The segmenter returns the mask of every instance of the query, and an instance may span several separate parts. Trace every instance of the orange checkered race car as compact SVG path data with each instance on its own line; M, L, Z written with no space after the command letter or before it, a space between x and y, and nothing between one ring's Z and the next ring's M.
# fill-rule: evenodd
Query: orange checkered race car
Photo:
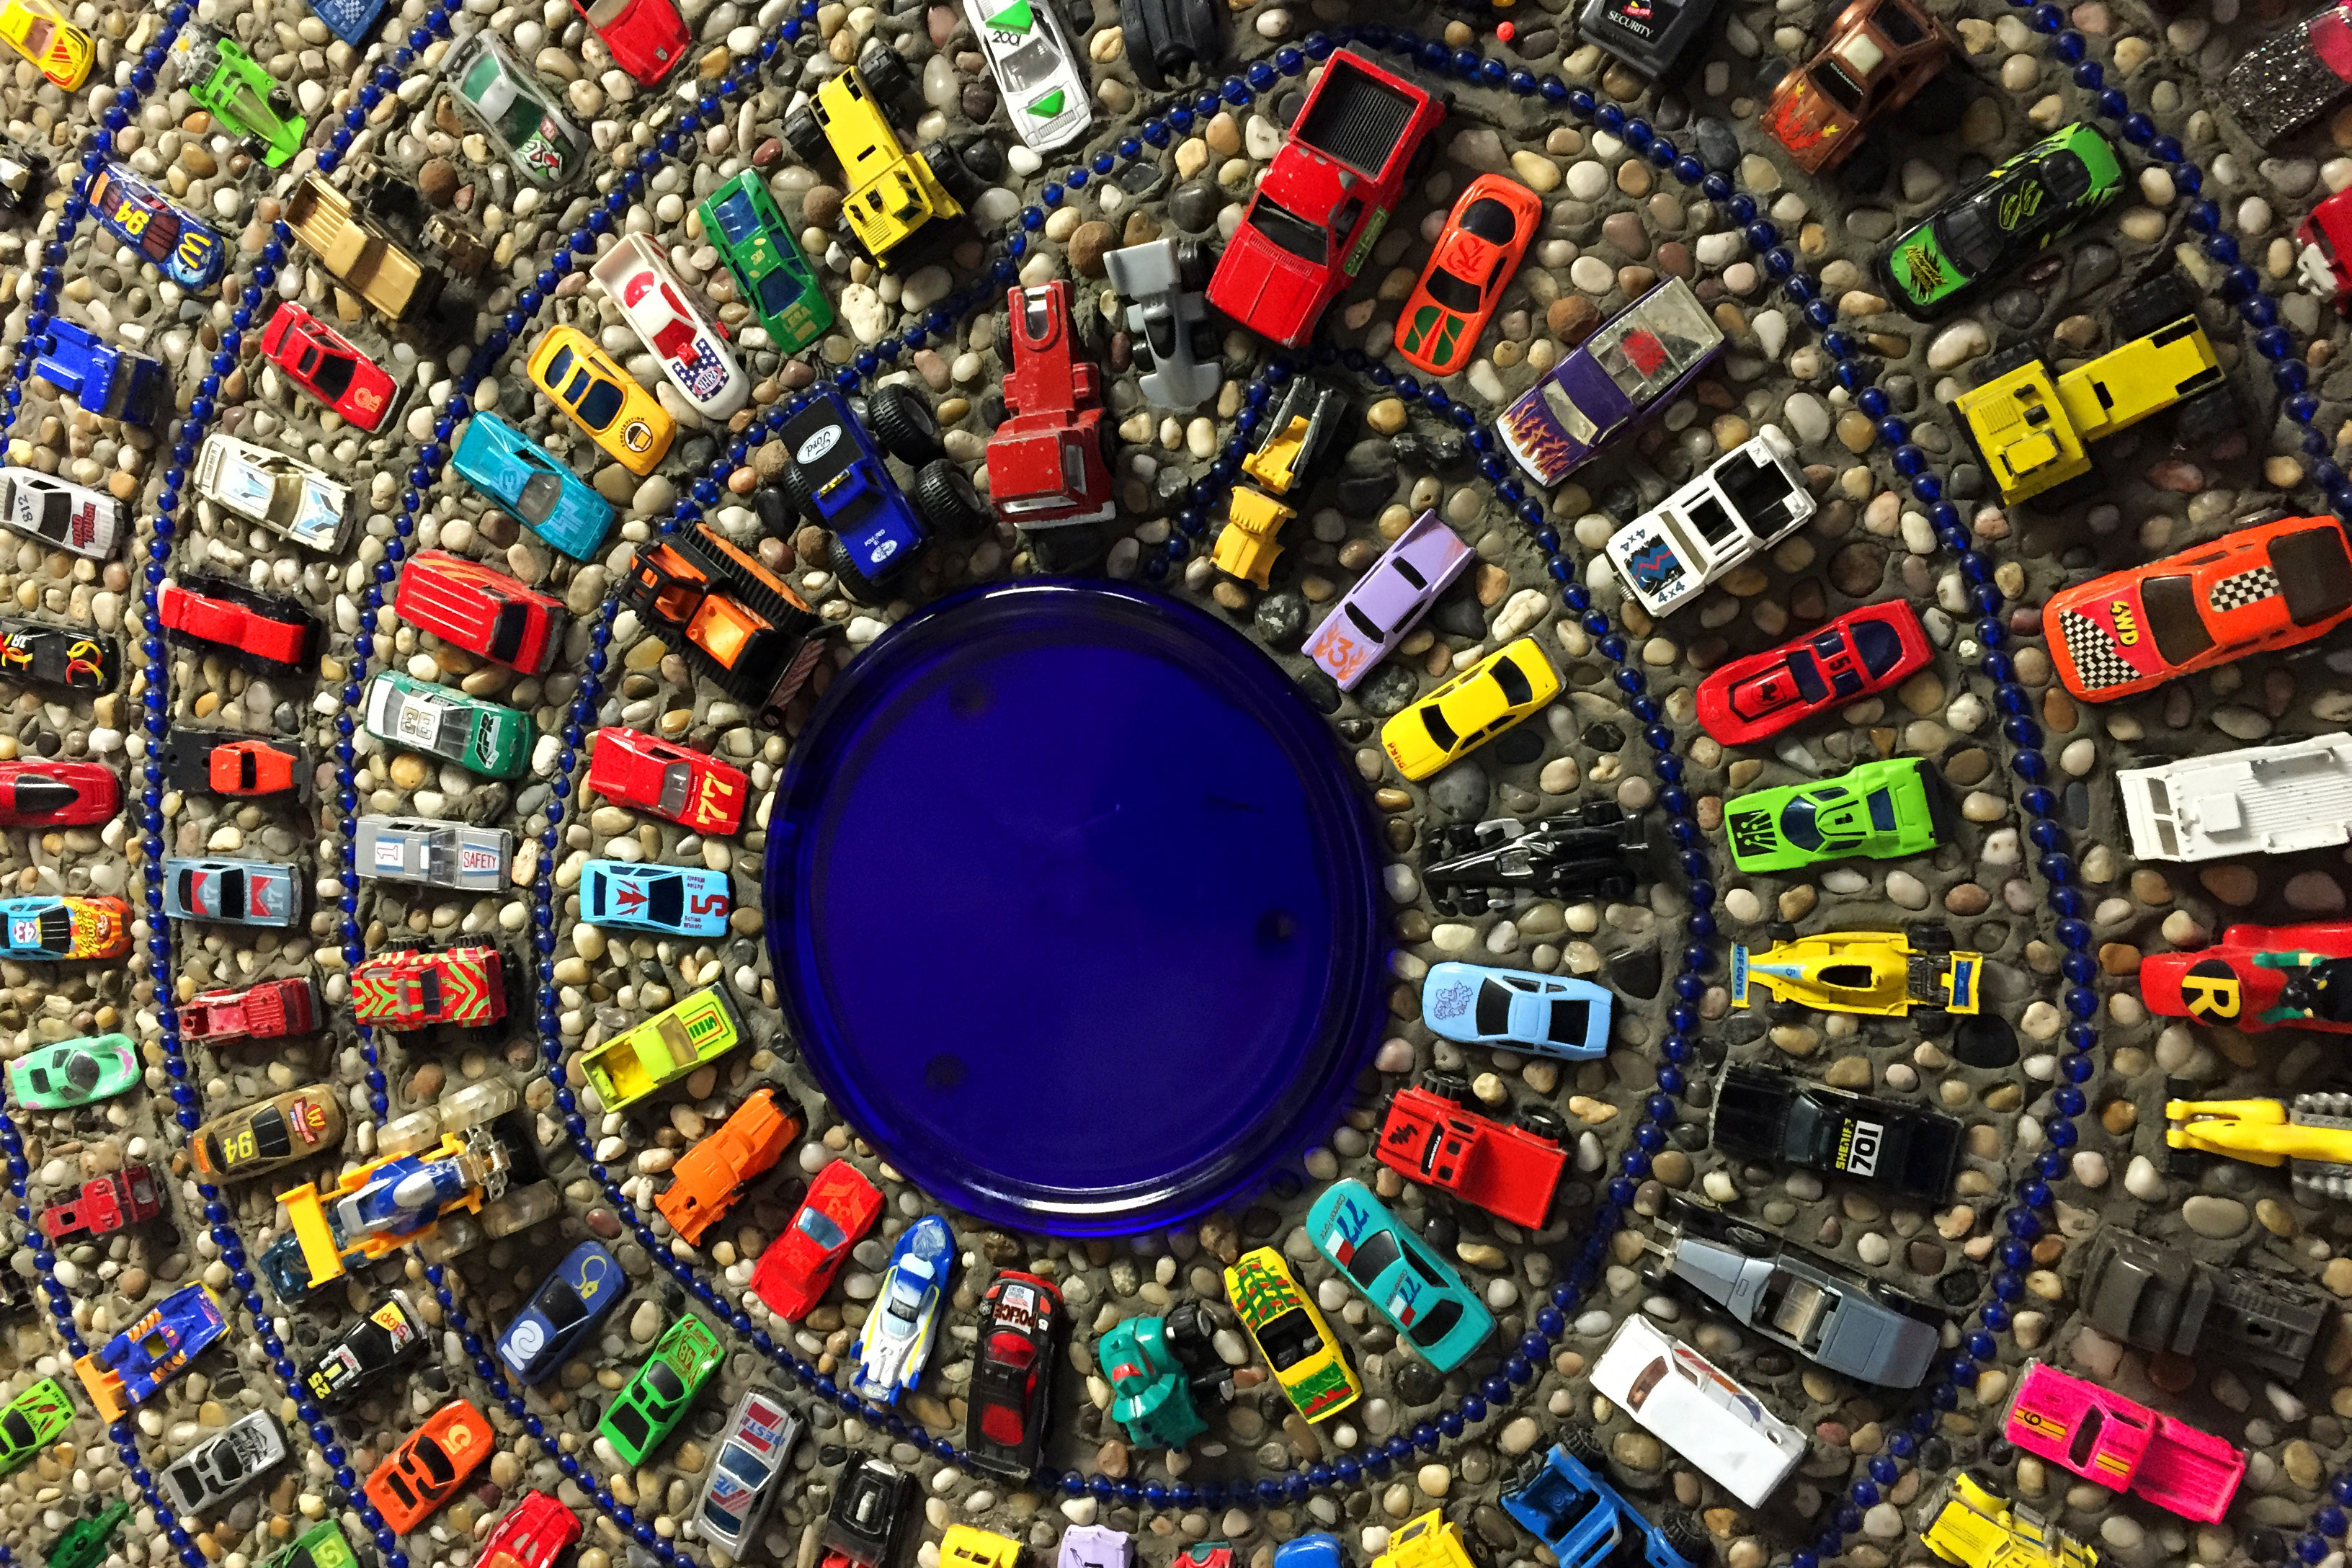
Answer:
M478 1026L498 1022L507 1013L502 959L498 948L486 944L470 944L437 950L416 948L396 950L364 961L353 969L350 979L355 1021L394 1030L424 1029L436 1024Z
M2043 612L2043 629L2056 670L2069 690L2085 700L2105 701L2144 691L2180 676L2228 663L2255 652L2293 647L2320 637L2352 617L2352 553L2343 528L2332 518L2297 517L2262 522L2162 560L2092 580L2053 595Z

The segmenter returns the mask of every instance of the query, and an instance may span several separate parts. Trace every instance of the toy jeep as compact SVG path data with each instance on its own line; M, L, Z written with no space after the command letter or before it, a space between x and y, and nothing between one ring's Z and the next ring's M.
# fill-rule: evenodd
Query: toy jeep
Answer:
M1242 462L1242 471L1260 487L1236 486L1228 500L1227 521L1213 545L1212 561L1220 569L1262 589L1268 586L1273 565L1281 550L1279 531L1298 511L1276 498L1289 494L1329 450L1347 409L1346 399L1337 389L1303 375L1291 381L1263 427L1255 449Z
M1629 900L1637 886L1631 858L1647 847L1646 829L1638 819L1628 819L1612 801L1593 801L1571 811L1526 823L1511 818L1493 819L1472 826L1431 828L1424 840L1422 879L1440 912L1458 914L1505 910L1522 898Z
M1207 255L1199 244L1162 238L1106 253L1103 259L1112 289L1131 301L1126 311L1141 391L1151 406L1174 411L1191 410L1215 394L1223 383L1218 330L1209 316L1203 293L1208 269Z
M865 405L871 436L839 391L826 386L778 433L792 458L780 481L783 491L804 521L831 531L827 563L846 595L862 604L877 604L889 597L889 586L917 560L937 532L969 536L989 521L989 510L960 468L943 456L936 419L919 395L903 384L879 387ZM914 469L911 500L889 470L885 452Z
M907 62L878 38L870 42L856 64L824 81L808 105L792 114L783 124L783 140L812 167L823 167L829 151L850 185L835 236L846 248L887 270L926 259L954 221L984 192L997 171L995 148L977 139L957 147L937 141L912 153L903 150L884 105L905 99L915 83Z

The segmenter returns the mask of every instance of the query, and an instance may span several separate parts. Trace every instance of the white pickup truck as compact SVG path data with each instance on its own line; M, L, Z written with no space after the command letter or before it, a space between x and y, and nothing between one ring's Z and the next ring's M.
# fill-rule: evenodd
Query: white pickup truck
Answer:
M1663 616L1688 602L1701 589L1793 531L1817 510L1788 436L1769 425L1759 432L1611 537L1605 552L1620 581L1652 616Z
M2344 844L2352 835L2352 733L2336 733L2117 773L2133 851L2140 858L2190 862L2248 854L2278 854Z

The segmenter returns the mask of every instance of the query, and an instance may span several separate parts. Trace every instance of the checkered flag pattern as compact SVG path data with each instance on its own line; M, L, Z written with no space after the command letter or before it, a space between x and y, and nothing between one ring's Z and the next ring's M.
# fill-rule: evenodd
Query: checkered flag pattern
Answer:
M2215 584L2210 595L2210 606L2217 614L2225 614L2281 594L2281 584L2275 568L2266 564L2231 576Z
M2139 673L2117 653L2109 633L2091 617L2072 610L2061 613L2061 627L2071 658L2085 690L2093 691L2130 681Z

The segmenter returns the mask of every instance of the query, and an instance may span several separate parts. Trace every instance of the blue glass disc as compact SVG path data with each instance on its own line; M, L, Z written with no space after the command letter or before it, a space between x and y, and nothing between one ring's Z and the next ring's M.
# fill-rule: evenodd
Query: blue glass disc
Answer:
M837 678L795 746L770 817L765 919L776 975L805 1061L840 1114L922 1189L992 1224L1024 1231L1094 1237L1168 1226L1251 1190L1327 1133L1380 1031L1385 949L1372 825L1351 762L1274 662L1234 629L1187 605L1116 585L1036 580L972 590L908 617Z

